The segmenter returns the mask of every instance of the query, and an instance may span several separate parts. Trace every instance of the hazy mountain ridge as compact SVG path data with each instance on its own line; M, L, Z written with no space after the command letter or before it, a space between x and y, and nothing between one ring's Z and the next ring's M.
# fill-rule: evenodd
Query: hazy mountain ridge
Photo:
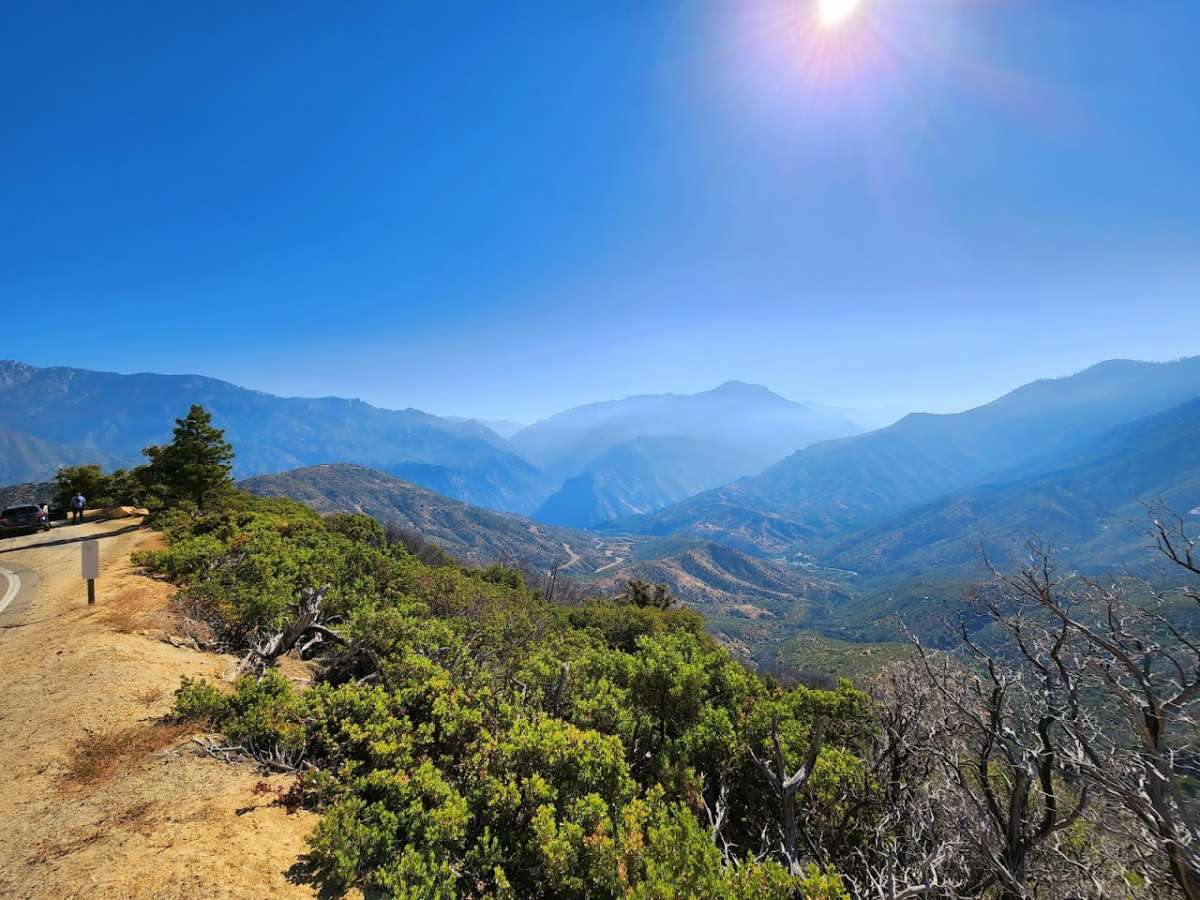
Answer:
M99 463L110 468L126 463L126 459L93 449L61 444L19 431L0 427L0 484L48 479L59 467L88 463Z
M718 540L731 533L731 544L748 550L747 539L765 556L793 555L966 488L1023 464L1032 475L1038 466L1053 465L1054 454L1081 447L1120 424L1171 408L1200 395L1200 356L1169 363L1146 363L1123 360L1108 361L1066 378L1038 381L1017 389L991 403L958 414L913 414L880 431L811 446L768 468L759 475L699 495L650 515L619 520L610 527L651 534L675 533Z
M515 431L513 444L478 419L435 416L415 409L385 410L355 399L279 397L198 375L120 374L62 367L45 368L0 361L0 427L30 436L2 458L0 481L47 479L60 465L97 460L109 468L140 463L142 447L167 439L171 421L195 402L207 407L237 449L235 475L243 477L326 463L351 462L392 473L468 503L529 514L559 490L567 490L550 508L553 520L568 524L590 524L603 518L653 510L701 490L756 471L810 440L862 430L831 408L791 402L761 387L733 382L696 395L649 395L576 408L524 429L506 420L493 423L502 431ZM647 453L622 456L614 447L648 435L697 442L688 461L668 449L660 460ZM603 485L592 502L573 497L581 486L563 483L611 450L613 454L597 468Z
M392 522L414 529L462 561L480 566L505 559L522 561L546 569L556 564L565 565L574 555L581 558L580 568L593 569L609 561L595 536L580 532L536 524L520 516L482 508L453 499L382 472L354 464L326 464L275 474L254 476L239 483L243 489L265 496L285 496L302 502L321 512L361 512L386 523Z
M640 437L611 447L593 460L581 474L567 480L532 516L539 521L575 527L591 527L615 518L651 512L737 477L744 465L743 456L737 448L720 445L712 441L683 437Z
M552 473L567 478L578 474L606 449L642 437L674 437L708 441L717 446L737 448L743 456L736 476L754 473L797 449L817 441L862 432L864 428L828 408L788 400L761 386L729 381L715 389L690 395L668 394L642 395L576 407L530 425L513 435L512 444L529 459L536 461Z
M1031 475L1019 468L971 490L906 513L826 549L820 557L831 565L853 569L864 575L896 579L929 573L978 569L981 546L1003 567L1019 562L1027 536L1053 542L1068 563L1086 570L1146 562L1148 515L1144 504L1160 501L1183 515L1200 504L1200 398L1170 409L1117 427L1086 446L1045 458L1029 468L1050 470Z
M438 486L502 508L531 512L551 491L538 469L519 457L501 437L474 420L453 421L412 409L398 411L377 408L362 401L337 398L282 398L201 376L144 374L126 375L67 368L37 368L12 361L0 363L0 427L21 430L45 441L80 449L78 459L104 457L127 464L139 461L141 447L167 439L172 422L192 403L203 403L237 449L236 474L240 477L322 463L350 461L382 468L405 466L436 466ZM58 461L28 462L6 473L6 480L36 480L54 474Z

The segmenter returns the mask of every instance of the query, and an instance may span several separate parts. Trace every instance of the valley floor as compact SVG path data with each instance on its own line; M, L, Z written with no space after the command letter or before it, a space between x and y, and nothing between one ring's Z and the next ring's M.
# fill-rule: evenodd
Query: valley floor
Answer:
M0 567L18 573L22 589L0 618L0 896L16 898L139 897L170 898L308 897L313 889L290 880L289 872L305 849L304 839L316 817L272 806L270 791L285 780L261 777L247 767L227 765L201 753L188 732L160 721L170 708L182 675L220 677L233 660L165 643L174 623L168 608L171 586L140 575L130 563L130 552L152 546L157 535L128 520L64 527L46 534L0 540ZM88 608L79 563L81 537L100 538L102 569L96 606Z

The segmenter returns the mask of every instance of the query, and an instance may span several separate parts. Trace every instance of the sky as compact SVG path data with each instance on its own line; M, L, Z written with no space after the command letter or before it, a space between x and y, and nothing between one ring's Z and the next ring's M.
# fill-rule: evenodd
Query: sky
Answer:
M1068 374L1106 358L1172 359L1200 351L1200 4L1185 0L869 0L835 28L822 27L814 0L606 0L588 3L32 4L7 8L0 47L0 358L126 372L201 373L277 394L355 396L380 405L527 422L580 403L641 393L694 392L733 379L765 384L789 398L871 409L949 411L976 405L1034 378Z

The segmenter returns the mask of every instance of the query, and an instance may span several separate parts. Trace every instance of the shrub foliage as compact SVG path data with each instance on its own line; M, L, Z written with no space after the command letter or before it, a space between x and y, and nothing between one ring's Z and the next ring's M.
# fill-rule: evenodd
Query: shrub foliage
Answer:
M185 680L176 695L177 716L208 723L252 755L302 770L305 796L324 814L311 839L311 867L333 891L359 885L396 896L593 897L842 897L842 880L830 865L791 871L776 854L776 804L751 754L767 752L774 731L790 757L800 759L818 717L830 721L806 816L820 816L820 795L838 792L839 779L863 777L857 761L871 730L868 699L847 684L832 692L775 688L737 662L705 633L698 615L664 603L604 598L565 609L526 589L520 574L495 565L482 570L427 565L362 515L322 518L294 502L233 493L217 508L159 515L170 546L140 561L177 582L189 613L205 618L226 648L237 650L285 624L301 589L326 584L326 616L346 644L331 644L326 656L344 658L348 647L371 663L361 675L317 661L317 683L301 691L275 671L241 680L231 695L203 681ZM709 813L719 802L726 811L716 842Z

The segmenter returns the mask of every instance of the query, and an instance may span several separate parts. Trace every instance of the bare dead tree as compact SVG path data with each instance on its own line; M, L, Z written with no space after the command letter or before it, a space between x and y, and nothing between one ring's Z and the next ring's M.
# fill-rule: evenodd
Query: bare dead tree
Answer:
M910 634L926 677L944 704L950 726L928 750L938 762L945 783L955 791L966 810L961 818L963 839L971 846L976 873L968 894L976 894L994 885L1003 900L1022 900L1032 896L1028 881L1033 858L1055 833L1072 825L1082 814L1090 800L1088 787L1072 789L1067 786L1078 782L1072 762L1075 738L1069 722L1078 709L1060 685L1030 684L1021 668L1009 666L994 653L973 639L962 620L957 631L972 660L966 666L944 654L932 652Z
M828 722L819 718L813 727L806 756L800 767L790 774L780 739L777 720L772 727L773 760L762 759L751 749L751 755L754 761L765 774L781 803L781 814L783 826L782 851L784 858L793 874L799 874L801 870L798 848L798 832L795 801L796 794L811 778Z
M959 898L971 879L961 822L966 809L940 773L937 757L930 750L946 741L948 712L919 662L906 661L890 664L866 686L874 702L878 725L863 777L840 802L843 812L833 827L834 835L856 833L846 855L850 861L839 866L855 897L888 900L919 897Z
M717 794L711 802L704 796L704 786L702 782L700 794L707 820L710 836L714 844L721 852L724 864L728 866L736 865L735 846L727 837L725 833L730 811L729 800L729 781L727 768L722 768L717 779Z
M1151 516L1153 532L1156 547L1170 562L1195 576L1200 576L1200 558L1197 554L1197 545L1200 541L1188 534L1183 519L1171 510L1162 508L1151 507ZM1200 589L1191 584L1182 587L1183 594L1191 599L1200 601ZM1169 519L1171 524L1166 524L1162 519Z
M554 562L549 570L542 570L529 561L516 561L509 565L521 573L528 588L532 591L541 594L547 602L557 606L578 606L595 594L595 590L582 581L564 574L559 562Z
M855 897L879 900L906 900L919 897L952 900L978 895L967 891L972 879L968 862L969 848L961 838L961 811L955 815L957 795L936 780L921 785L902 809L884 811L874 824L862 845L855 849L856 863L842 873ZM901 853L896 844L901 840L907 841L908 849Z
M263 635L252 645L240 662L238 672L260 674L275 663L276 659L296 648L301 658L309 654L320 644L330 642L345 645L345 640L321 622L323 615L321 604L330 585L325 585L319 589L307 588L302 590L299 602L291 608L295 617L281 630Z
M855 819L860 826L837 863L853 897L881 900L922 897L947 899L997 895L1019 896L995 869L1007 866L1001 849L1008 835L999 833L986 809L978 776L979 731L944 696L937 682L946 681L945 690L962 694L957 703L977 703L977 694L963 681L969 674L953 657L930 653L930 657L892 664L866 686L875 703L878 731L868 761L863 794L873 805L852 793L838 802L845 807L841 829ZM1110 825L1125 811L1108 804L1095 790L1081 813L1070 820L1084 827L1082 833L1065 820L1071 812L1060 812L1060 824L1031 846L1025 858L1024 885L1025 896L1105 899L1114 896L1153 898L1163 895L1137 845L1095 826L1097 821ZM1052 736L1064 758L1052 783L1063 804L1078 807L1083 789L1079 778L1069 781L1073 737L1057 726ZM990 768L989 782L1003 807L1008 810L1017 780L999 749ZM1021 704L1011 698L1007 726L1030 737L1033 748L1041 739L1034 721L1026 720ZM1040 814L1043 804L1037 780L1030 781L1028 811ZM1027 676L1020 685L1040 703L1038 681ZM1133 870L1143 876L1141 884L1130 883L1125 877ZM1007 662L1019 668L1020 654ZM1087 814L1094 814L1094 822L1080 822ZM975 673L988 686L985 672Z
M1103 584L1068 573L1057 573L1050 550L1030 542L1030 562L1015 576L993 571L997 586L1017 612L995 618L1013 634L1013 621L1044 623L1025 626L1025 633L1058 634L1055 653L1036 650L1037 641L1017 642L1025 659L1036 666L1040 657L1058 682L1070 685L1076 703L1085 691L1107 699L1113 720L1100 729L1081 715L1068 724L1076 743L1075 764L1088 782L1131 813L1122 823L1130 840L1145 844L1159 855L1181 893L1190 900L1200 900L1200 821L1183 792L1184 769L1197 759L1197 735L1200 731L1200 642L1160 612L1168 598L1143 583L1136 603L1123 582ZM1153 523L1157 547L1172 564L1193 575L1200 574L1193 541L1178 522L1173 527L1156 518ZM1190 585L1180 591L1181 596L1200 603L1200 594Z

